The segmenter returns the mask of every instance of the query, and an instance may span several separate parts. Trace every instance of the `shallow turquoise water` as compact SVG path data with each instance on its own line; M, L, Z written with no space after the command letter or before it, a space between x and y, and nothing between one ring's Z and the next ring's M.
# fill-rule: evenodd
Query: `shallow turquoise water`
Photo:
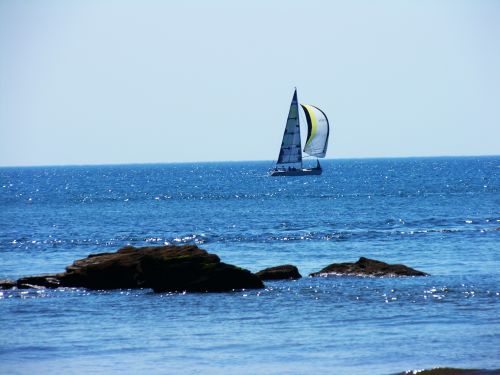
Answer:
M0 297L0 371L8 374L55 371L113 373L121 372L136 373L280 373L300 374L316 372L388 374L404 370L439 366L500 368L500 257L499 253L500 223L500 157L473 158L422 158L325 161L323 176L269 178L265 174L270 162L26 168L0 168L0 278L15 278L26 275L61 271L72 261L94 252L112 251L126 244L194 243L220 256L223 261L255 270L288 262L297 265L304 276L333 262L354 261L360 256L405 264L432 274L425 278L304 278L298 281L268 282L266 290L211 294L154 294L147 290L131 291L89 292L84 290L24 291L3 291Z

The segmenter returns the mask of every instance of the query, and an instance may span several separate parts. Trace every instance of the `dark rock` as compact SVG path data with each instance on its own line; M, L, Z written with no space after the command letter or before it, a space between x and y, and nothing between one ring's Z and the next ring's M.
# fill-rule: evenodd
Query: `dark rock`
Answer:
M93 254L83 259L78 260L66 268L66 272L60 274L36 276L19 279L16 285L20 288L37 286L55 288L60 286L67 287L81 287L97 290L147 288L152 288L155 292L176 291L193 291L200 292L229 291L235 289L264 288L263 283L257 276L247 270L220 262L219 257L193 245L179 246L169 246L136 248L131 246L123 248L114 253Z
M16 281L12 280L10 280L2 279L4 280L0 280L0 290L10 289L16 286L17 285Z
M103 290L116 289L125 289L146 287L144 278L142 274L141 261L150 252L154 252L155 249L161 253L164 247L139 248L129 247L125 247L113 253L90 254L87 258L77 260L66 268L66 272L61 275L60 281L63 286L76 287L83 287L89 289L99 289Z
M337 275L364 276L388 277L407 276L425 276L429 275L425 273L400 264L389 264L379 261L361 257L356 263L335 263L323 268L320 272L311 273L310 276L321 276L330 274Z
M252 289L264 287L262 281L254 274L247 270L220 262L219 256L207 252L194 246L185 246L179 247L173 246L162 252L155 251L150 253L142 260L141 265L145 279L145 284L156 292L175 291L217 292L238 289Z
M60 286L60 282L59 278L63 274L57 274L53 275L49 275L31 276L22 278L17 281L17 287L20 289L25 289L30 288L34 286L50 288L56 288Z
M281 265L279 266L267 268L256 273L257 276L262 280L273 280L294 279L298 279L302 277L299 272L296 266L290 265Z

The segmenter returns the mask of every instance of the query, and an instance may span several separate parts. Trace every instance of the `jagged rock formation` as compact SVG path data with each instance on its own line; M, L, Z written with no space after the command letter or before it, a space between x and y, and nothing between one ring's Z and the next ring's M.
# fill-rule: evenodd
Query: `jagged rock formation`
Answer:
M170 245L168 246L135 248L131 246L125 247L114 253L104 253L90 255L86 258L78 260L66 268L66 272L55 274L25 277L20 279L16 282L5 280L0 284L0 288L10 288L15 286L21 288L44 287L48 288L65 287L81 287L98 290L141 288L151 288L156 292L179 291L210 292L230 291L236 289L264 288L263 283L256 275L247 270L221 262L218 256L210 253L193 245L179 246Z

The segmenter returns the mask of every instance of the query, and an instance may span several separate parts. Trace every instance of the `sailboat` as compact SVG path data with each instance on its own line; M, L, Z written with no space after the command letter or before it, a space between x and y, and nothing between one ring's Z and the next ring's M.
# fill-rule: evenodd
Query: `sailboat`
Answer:
M315 175L321 175L322 169L318 159L316 159L316 166L307 168L303 167L303 157L301 147L300 125L299 114L299 104L297 98L297 90L295 89L290 107L277 162L274 167L269 173L270 176L292 176ZM324 158L327 150L329 134L329 125L328 118L322 110L312 105L301 104L307 123L308 130L307 139L304 147L303 152L310 156L318 158Z

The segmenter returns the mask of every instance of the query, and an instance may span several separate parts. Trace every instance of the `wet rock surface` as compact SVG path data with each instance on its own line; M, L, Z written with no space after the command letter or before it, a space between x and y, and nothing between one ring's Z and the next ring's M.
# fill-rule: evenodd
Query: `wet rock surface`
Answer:
M302 277L298 270L297 266L289 265L281 265L278 266L267 268L256 273L256 274L262 281L269 280L273 280L294 279L298 279Z
M356 263L333 263L318 272L312 273L309 276L347 275L348 276L362 276L385 277L414 276L428 276L428 274L422 272L401 264L391 264L363 257L361 257Z
M13 280L2 279L1 281L0 279L0 290L3 289L10 289L16 286L17 284L17 282Z
M12 286L12 281L5 281L0 286L24 288L41 287L51 288L64 287L82 287L95 290L151 288L156 292L184 291L205 292L215 292L230 291L236 289L251 289L264 287L262 281L254 274L247 270L221 262L218 256L210 253L193 245L179 246L168 246L135 248L131 246L125 247L113 253L92 254L86 258L78 260L66 268L66 272L57 274L24 277L18 280Z

